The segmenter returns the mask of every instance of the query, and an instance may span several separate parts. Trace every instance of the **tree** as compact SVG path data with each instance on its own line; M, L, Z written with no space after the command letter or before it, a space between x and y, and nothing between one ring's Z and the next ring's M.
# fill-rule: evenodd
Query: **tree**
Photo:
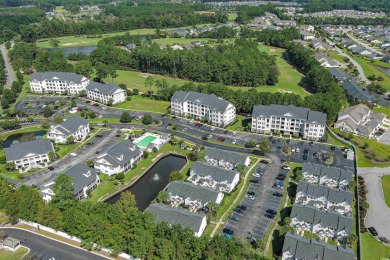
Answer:
M169 181L174 181L181 180L183 178L183 174L179 171L172 171L170 175L170 177Z
M94 163L93 159L90 159L89 161L88 159L86 163L88 167L93 168L94 167Z
M6 162L5 167L6 171L14 171L16 166L15 167L15 163L13 162Z
M50 125L48 120L46 119L44 120L42 120L41 123L41 127L44 129L46 129L50 128Z
M120 120L121 123L128 123L132 121L132 119L131 115L127 112L123 112L121 115Z
M152 89L154 81L153 77L149 76L148 76L145 81L145 85L149 87L150 91Z
M153 119L151 115L150 114L146 114L143 116L142 123L145 125L149 125L153 123Z
M135 195L128 191L122 192L120 198L117 203L120 209L124 212L126 212L135 208L136 204L136 202Z
M200 159L200 155L199 152L193 151L188 154L188 158L192 161L196 161Z
M261 151L265 154L269 153L271 148L270 143L268 139L264 138L259 145L259 147L260 151Z
M202 140L206 140L207 141L208 140L208 136L209 135L205 134L202 136Z
M62 115L59 115L59 114L55 116L52 121L54 122L52 123L58 124L62 123L64 121Z
M82 75L88 78L90 77L93 72L93 70L92 63L88 60L81 60L83 61L79 61L75 66L75 73L78 74Z
M51 117L54 113L54 111L49 107L51 106L45 106L43 113L44 117L47 118Z
M353 243L357 242L358 238L355 234L350 234L346 237L345 237L343 242L348 245L351 246L352 246Z
M157 147L153 147L152 151L153 153L157 153L158 151Z
M56 179L54 184L52 188L54 195L51 200L50 203L60 210L64 210L68 208L72 205L75 200L74 196L73 195L74 191L74 187L72 177L64 173L61 173Z
M209 202L207 205L207 207L210 213L215 217L217 216L217 213L220 207L220 205L214 202Z
M143 158L146 159L148 158L149 154L145 149L143 152Z
M245 165L241 164L238 164L236 168L239 173L242 174L245 172Z
M59 45L60 41L58 39L53 38L49 39L49 41L50 45L54 48L57 48Z
M161 203L167 203L170 197L168 192L165 190L161 190L158 195L157 197L157 201Z
M79 97L86 97L87 95L87 91L85 90L81 90L79 93Z
M69 144L67 145L74 143L75 141L75 139L73 135L69 136L66 140L66 144Z
M256 144L253 140L249 140L243 145L247 148L253 148L257 145Z

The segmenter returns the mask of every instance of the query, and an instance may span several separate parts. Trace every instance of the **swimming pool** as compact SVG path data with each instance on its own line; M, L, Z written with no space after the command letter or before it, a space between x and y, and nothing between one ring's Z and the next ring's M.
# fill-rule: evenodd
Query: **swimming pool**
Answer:
M148 135L149 136L144 137L143 139L136 143L139 146L144 147L146 148L149 144L150 143L157 139L157 137Z

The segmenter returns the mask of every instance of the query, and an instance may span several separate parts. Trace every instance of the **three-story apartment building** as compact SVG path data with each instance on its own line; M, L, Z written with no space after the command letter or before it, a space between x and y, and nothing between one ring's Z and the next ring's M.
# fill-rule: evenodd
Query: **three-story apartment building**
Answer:
M87 96L89 99L97 101L106 104L115 104L120 103L126 101L127 95L126 90L122 89L117 85L114 83L104 84L96 82L91 82L86 88L87 92Z
M276 105L266 106L260 105L262 106L255 106L252 115L252 132L263 133L270 133L276 130L284 134L292 134L296 133L309 140L319 140L325 133L326 123L327 117L324 113L316 111L312 111L308 108L306 108L291 106Z
M74 95L78 94L81 90L85 90L90 81L87 77L73 73L63 72L36 72L31 75L29 81L31 92L36 93L48 93L67 94Z
M181 91L177 91L171 98L171 113L177 115L184 117L189 116L201 120L207 120L208 123L219 127L224 127L236 121L236 109L234 105L227 101L213 94L205 94L191 91L189 92Z
M75 141L81 141L85 139L88 135L90 133L90 129L88 121L83 118L79 116L75 116L66 120L60 124L52 126L48 133L47 138L57 143L66 143L69 137L73 136Z

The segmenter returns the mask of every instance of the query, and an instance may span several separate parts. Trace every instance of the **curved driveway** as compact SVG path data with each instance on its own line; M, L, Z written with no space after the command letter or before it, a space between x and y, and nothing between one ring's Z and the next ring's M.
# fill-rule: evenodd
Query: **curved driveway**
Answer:
M374 227L377 231L379 235L390 239L390 230L389 226L390 220L390 208L386 204L384 198L381 181L381 177L384 175L390 175L390 167L385 168L358 168L358 175L363 176L366 182L368 193L367 197L369 205L369 209L366 217L365 222L366 227Z
M22 245L27 247L30 249L31 259L52 259L50 258L65 260L65 259L74 260L88 260L92 259L101 260L109 259L104 257L73 246L68 245L28 231L14 228L1 228L8 235L21 241Z
M1 45L0 46L0 50L4 60L6 72L7 72L7 81L5 86L6 88L10 88L12 84L15 80L15 77L14 72L11 66L11 64L9 60L7 50L4 44L3 44Z

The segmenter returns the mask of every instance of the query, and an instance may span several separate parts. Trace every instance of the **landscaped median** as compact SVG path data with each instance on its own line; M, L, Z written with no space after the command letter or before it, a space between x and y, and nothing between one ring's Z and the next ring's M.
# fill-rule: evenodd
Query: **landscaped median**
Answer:
M382 177L382 184L383 192L386 204L390 209L390 175L386 175Z

